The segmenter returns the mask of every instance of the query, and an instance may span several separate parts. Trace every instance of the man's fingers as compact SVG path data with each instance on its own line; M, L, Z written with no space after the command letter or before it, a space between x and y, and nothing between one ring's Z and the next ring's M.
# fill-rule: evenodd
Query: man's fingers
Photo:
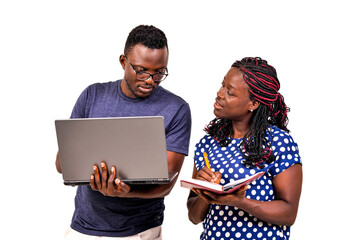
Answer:
M107 168L106 164L103 162L101 162L101 166L102 170L101 177L102 178L101 181L102 188L105 189L107 186L107 174L108 176Z
M93 190L98 190L98 188L96 187L94 174L92 174L90 178L90 185Z
M113 183L115 179L116 175L116 170L114 166L112 166L110 173L110 175L108 181L108 186L112 186L114 185Z
M119 193L123 192L121 193L128 193L130 190L130 186L121 181L121 180L117 178L115 181L116 187L117 192Z
M102 185L101 184L99 170L97 166L95 165L93 166L94 172L94 177L95 187L97 190L101 190Z
M93 190L100 191L103 195L108 196L116 196L120 194L125 194L129 192L131 187L120 180L120 179L116 178L116 170L115 166L112 166L109 173L108 172L107 166L105 162L101 162L100 167L101 165L101 172L97 165L93 165L94 174L91 175L90 181L90 185Z

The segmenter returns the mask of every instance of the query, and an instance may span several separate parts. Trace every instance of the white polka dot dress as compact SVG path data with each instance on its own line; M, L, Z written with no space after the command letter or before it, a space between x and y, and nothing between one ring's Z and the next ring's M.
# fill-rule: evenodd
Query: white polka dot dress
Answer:
M235 180L246 177L260 171L267 171L262 177L248 185L246 193L246 198L262 201L270 201L275 199L272 179L278 174L295 164L301 162L297 145L288 133L276 127L271 127L273 138L272 149L275 156L275 161L270 164L265 164L265 168L261 169L257 168L252 169L244 166L241 161L245 159L240 151L239 146L243 139L233 139L227 147L221 147L215 139L208 135L204 136L196 146L194 161L198 170L205 166L203 156L203 152L207 152L212 171L222 173L222 178L220 184L223 185ZM289 239L290 235L290 227L276 225L264 222L238 208L230 206L220 206L212 204L206 217L203 223L204 230L201 235L201 239L217 240L234 239L241 239L245 240L252 239ZM269 139L270 135L268 132L267 136Z

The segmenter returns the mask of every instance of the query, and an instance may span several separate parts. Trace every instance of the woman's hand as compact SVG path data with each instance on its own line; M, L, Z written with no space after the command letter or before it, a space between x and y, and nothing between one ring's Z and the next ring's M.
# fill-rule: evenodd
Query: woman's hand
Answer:
M202 190L196 189L192 189L189 194L187 203L188 211L188 215L189 219L192 223L197 224L203 221L207 213L208 213L210 201L207 196L203 192ZM195 179L198 179L219 184L221 179L221 172L213 172L206 167L204 167L198 171L194 164L192 177Z
M114 166L112 167L110 172L110 176L108 176L108 172L106 163L105 162L101 162L101 174L99 168L95 165L93 166L94 172L95 173L91 175L90 184L90 185L93 190L101 192L103 195L107 196L116 197L120 197L127 194L130 190L130 186L121 181L120 179L116 178L116 170Z
M198 194L200 197L210 203L219 205L238 206L245 198L246 194L247 186L245 185L238 190L230 194L217 194L212 192L206 191L200 191Z
M198 189L193 189L193 190L198 196L209 204L227 205L232 206L239 203L239 201L245 198L246 192L247 187L245 186L234 192L230 194L218 194L211 192ZM198 171L195 175L195 178L198 179L219 184L221 179L221 173L219 172L213 172L209 169L207 167L203 167L202 169Z
M193 178L197 179L214 183L219 184L222 176L220 172L212 172L209 168L205 167L203 167L203 168L196 172L195 176ZM207 202L207 204L210 204L211 202L210 200L204 192L203 190L197 189L192 189L193 193L194 192L201 198Z
M205 167L204 167L201 169L196 173L194 178L196 179L200 179L201 180L215 183L219 184L221 179L221 173L219 172L212 172L209 168Z

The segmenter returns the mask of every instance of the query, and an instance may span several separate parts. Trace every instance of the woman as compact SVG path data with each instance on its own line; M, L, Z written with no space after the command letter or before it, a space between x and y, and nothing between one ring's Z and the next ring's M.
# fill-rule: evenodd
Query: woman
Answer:
M196 146L193 178L224 184L256 173L260 171L266 171L262 177L232 194L221 195L197 189L191 191L187 202L189 218L195 225L203 221L204 230L201 235L201 239L289 239L290 233L290 227L294 222L297 214L302 182L302 167L297 145L289 134L287 127L287 115L288 109L282 96L279 92L280 84L277 78L276 70L265 61L259 58L245 58L234 63L226 75L218 92L214 106L215 119L211 121L205 129L207 133ZM205 151L208 155L211 171L205 164L203 155Z

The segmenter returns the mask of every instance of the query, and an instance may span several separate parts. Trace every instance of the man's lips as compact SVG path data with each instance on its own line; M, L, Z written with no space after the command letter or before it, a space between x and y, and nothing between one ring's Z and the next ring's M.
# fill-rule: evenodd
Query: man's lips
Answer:
M148 93L152 92L154 89L154 87L152 86L140 86L142 85L138 86L138 87L141 92Z

